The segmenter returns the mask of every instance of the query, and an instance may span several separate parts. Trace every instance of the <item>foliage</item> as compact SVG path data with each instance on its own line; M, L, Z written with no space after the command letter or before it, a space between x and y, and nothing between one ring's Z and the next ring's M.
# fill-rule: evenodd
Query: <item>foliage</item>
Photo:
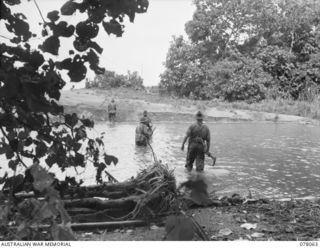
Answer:
M60 71L65 69L71 81L78 82L85 78L87 71L86 63L97 74L103 73L104 69L99 67L99 55L103 50L93 39L99 34L99 24L109 34L121 36L124 29L123 21L126 15L132 23L136 13L144 13L148 7L148 0L142 0L132 1L128 0L92 1L87 0L77 1L69 0L61 7L60 11L55 10L47 14L46 21L43 17L41 37L43 41L36 51L30 44L30 38L38 36L31 31L26 18L23 13L13 13L11 6L21 4L20 0L14 1L6 0L1 2L1 21L5 24L7 31L14 37L7 42L0 44L1 63L0 74L0 129L3 135L0 142L0 155L6 156L12 176L5 175L0 181L4 182L5 196L5 204L1 206L1 220L6 220L2 226L1 231L12 233L8 227L10 223L18 224L18 231L10 238L17 239L44 239L30 229L30 225L37 225L46 220L51 224L51 239L71 239L71 235L63 208L59 200L61 193L63 196L62 184L66 187L71 183L79 184L73 179L69 179L64 182L60 182L38 165L39 161L48 169L55 164L63 171L68 168L84 167L89 159L97 169L97 182L102 182L101 174L112 161L116 163L116 159L106 154L99 149L103 146L102 137L91 139L87 137L86 130L93 127L94 123L88 119L80 118L76 115L63 115L63 107L59 105L60 91L66 83L60 76ZM41 202L35 198L20 203L13 194L22 190L32 191L36 194L45 190L47 201ZM60 41L62 37L73 39L74 49L70 50L67 58L59 60L54 56L59 55ZM64 16L69 16L79 12L85 14L87 18L73 26L62 20ZM84 141L86 145L86 151L84 155L79 150ZM63 222L58 225L57 217Z
M7 198L2 195L1 210L0 232L6 235L7 239L24 240L45 240L49 239L56 240L75 240L69 225L71 220L62 203L59 192L52 187L52 183L54 182L54 177L48 173L45 169L38 164L33 164L29 170L34 180L32 183L33 190L34 190L40 193L44 193L45 198L44 202L36 198L25 199L19 202L15 202L15 199L11 198ZM51 232L46 232L39 230L39 224L44 222L51 224Z
M130 88L138 89L142 89L144 88L143 83L143 79L137 74L139 73L135 71L133 72L128 71L126 76L124 75L118 74L113 71L105 71L104 74L100 75L96 75L95 79L90 83L89 81L86 85L86 88L95 88L106 89L123 87Z
M165 65L166 69L161 76L160 88L181 96L188 96L192 93L196 98L203 99L221 98L229 101L244 100L251 102L259 101L267 98L275 98L279 97L296 99L305 98L311 91L319 93L320 87L319 68L320 36L320 4L315 1L291 1L245 0L241 1L223 0L195 0L196 9L192 20L186 23L185 29L189 40L185 40L181 37L174 37L169 49Z

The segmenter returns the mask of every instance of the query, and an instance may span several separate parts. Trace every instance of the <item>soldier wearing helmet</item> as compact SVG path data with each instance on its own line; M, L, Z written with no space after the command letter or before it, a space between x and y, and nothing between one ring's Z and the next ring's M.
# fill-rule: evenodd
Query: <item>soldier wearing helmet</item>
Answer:
M152 135L152 133L149 127L148 126L148 119L144 117L143 116L140 120L140 122L136 129L135 134L135 141L136 145L141 146L147 146L147 144Z
M116 117L116 113L117 107L114 99L112 99L110 103L108 105L108 111L109 121L115 121Z
M205 153L209 153L210 145L210 131L207 125L203 124L203 119L204 117L202 112L198 111L195 116L196 118L196 123L192 124L188 129L180 150L184 150L184 146L188 139L188 146L186 162L185 168L186 167L188 171L192 171L194 161L196 161L196 171L202 172L204 168L204 163Z

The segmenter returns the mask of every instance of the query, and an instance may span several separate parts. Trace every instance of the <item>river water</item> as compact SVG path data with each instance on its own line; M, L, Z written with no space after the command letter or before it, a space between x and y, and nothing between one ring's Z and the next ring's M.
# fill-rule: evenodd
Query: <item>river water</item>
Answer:
M208 180L210 190L222 194L226 194L230 192L248 192L249 188L251 193L259 197L283 198L292 197L311 197L320 196L319 188L320 182L320 128L316 126L296 124L280 123L215 123L208 125L211 131L212 146L210 150L217 158L217 164L213 167L209 165L213 162L207 157L206 161L205 174ZM136 147L134 143L135 125L131 124L99 124L94 127L97 132L106 132L105 141L108 153L116 156L120 159L118 165L109 167L109 171L119 180L124 180L136 175L137 171L153 162L153 158L150 148L144 148ZM190 123L164 123L157 124L153 139L152 145L157 157L174 170L178 182L185 180L187 174L184 168L186 153L180 150L182 140Z
M231 194L236 192L246 194L250 191L255 197L286 198L295 197L320 197L319 187L320 183L320 126L282 123L255 123L247 122L243 123L208 123L211 133L212 144L210 150L218 158L215 167L209 165L213 162L206 157L205 175L207 179L210 193L214 192L219 195ZM153 163L153 157L150 148L136 147L134 142L136 125L132 123L119 123L113 124L101 123L96 125L91 135L96 135L105 131L104 139L107 153L114 155L119 158L118 166L109 166L108 171L120 181L125 180L136 175L138 171ZM178 183L184 181L188 175L184 168L186 152L180 150L182 140L188 127L192 123L157 123L153 137L152 146L158 158L173 169ZM85 180L87 184L95 184L94 167L88 166L85 170L81 171L79 176ZM0 176L4 174L4 167L0 172ZM73 169L70 173L74 175Z

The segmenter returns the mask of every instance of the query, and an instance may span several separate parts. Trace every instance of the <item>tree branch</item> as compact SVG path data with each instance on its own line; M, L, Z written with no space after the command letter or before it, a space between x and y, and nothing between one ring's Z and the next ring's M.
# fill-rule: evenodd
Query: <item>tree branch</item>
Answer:
M13 151L17 156L18 159L21 164L26 168L28 168L28 167L23 161L20 156L18 152L14 151ZM7 139L10 144L10 140L9 138L5 132L2 126L0 126L0 129L5 138ZM11 146L10 147L11 149Z
M45 25L46 23L46 22L40 9L38 4L37 4L36 0L34 0L34 2L42 19L44 23Z

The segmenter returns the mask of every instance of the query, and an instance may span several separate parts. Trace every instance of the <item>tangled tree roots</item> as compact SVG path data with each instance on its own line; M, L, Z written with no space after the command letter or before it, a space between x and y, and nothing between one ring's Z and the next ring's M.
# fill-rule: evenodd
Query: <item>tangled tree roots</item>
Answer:
M122 183L106 184L88 187L70 188L65 196L64 205L71 216L74 222L100 221L121 220L127 220L140 218L144 219L155 218L170 210L176 202L176 182L172 171L166 166L160 163L155 164L143 170L133 179Z

